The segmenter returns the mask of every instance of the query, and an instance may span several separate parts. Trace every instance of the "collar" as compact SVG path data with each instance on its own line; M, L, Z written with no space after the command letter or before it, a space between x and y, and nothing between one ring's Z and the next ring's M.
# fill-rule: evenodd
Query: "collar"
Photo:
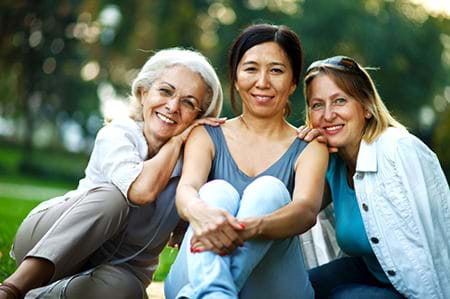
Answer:
M357 158L356 172L376 172L377 170L377 151L376 146L374 141L371 145L367 143L363 140L361 140L360 146Z

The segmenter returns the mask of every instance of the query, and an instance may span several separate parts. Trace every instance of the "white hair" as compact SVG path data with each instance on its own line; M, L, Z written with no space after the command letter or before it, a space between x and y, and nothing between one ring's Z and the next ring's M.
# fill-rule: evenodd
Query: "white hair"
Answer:
M132 96L130 98L130 117L136 120L143 120L142 109L142 105L140 99L141 91L148 91L154 81L158 79L166 69L176 65L183 65L192 71L197 73L201 76L208 88L207 98L202 101L202 113L198 118L212 116L217 117L220 113L223 101L223 93L219 79L214 69L206 57L197 51L177 47L158 51L146 62L134 80L131 87Z

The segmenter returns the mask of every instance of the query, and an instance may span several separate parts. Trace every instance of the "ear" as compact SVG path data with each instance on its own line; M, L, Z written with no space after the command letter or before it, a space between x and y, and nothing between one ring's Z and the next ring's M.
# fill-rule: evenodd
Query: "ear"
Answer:
M235 82L234 85L235 90L238 91L239 91L239 88L237 82Z
M372 114L371 112L366 109L364 115L365 118L367 119L371 119L373 115Z
M292 83L289 90L289 95L292 95L295 91L297 87L297 85L293 83Z
M148 93L148 91L144 90L145 89L141 87L139 90L140 100L141 105L145 104L144 103L145 98Z

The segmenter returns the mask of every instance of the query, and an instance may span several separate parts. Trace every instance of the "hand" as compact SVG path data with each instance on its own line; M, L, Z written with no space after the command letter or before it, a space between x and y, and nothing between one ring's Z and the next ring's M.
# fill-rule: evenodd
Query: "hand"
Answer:
M193 236L191 240L191 252L199 252L211 250L221 255L227 254L233 251L236 247L244 243L237 232L243 229L243 226L238 222L236 218L229 214L226 210L207 206L203 201L201 205L197 202L195 207L192 212L190 222L193 232Z
M304 125L301 125L297 130L298 134L297 137L302 140L309 142L315 139L320 142L328 145L328 141L326 137L322 134L320 130L316 128L311 128ZM330 146L328 146L329 153L331 153L338 152L338 148Z
M218 118L210 117L206 117L208 118L203 118L197 119L187 128L180 134L175 137L181 137L183 144L185 143L193 129L198 126L201 125L207 124L213 126L218 126L224 123L227 119L226 117Z

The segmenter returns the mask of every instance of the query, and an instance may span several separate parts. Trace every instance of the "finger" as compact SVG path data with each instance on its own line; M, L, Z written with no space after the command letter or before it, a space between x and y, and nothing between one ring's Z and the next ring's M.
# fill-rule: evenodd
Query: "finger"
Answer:
M305 125L301 125L301 126L297 128L297 133L299 133L303 131L306 127Z
M325 140L325 144L326 142L326 138L320 134L322 133L317 129L310 129L308 133L307 133L305 137L305 141L311 141L315 139L315 138L322 137L322 140Z
M226 218L229 224L230 224L233 229L237 230L241 230L245 229L245 226L239 222L236 218L227 213L226 214Z
M225 123L225 122L227 119L227 117L217 118L213 117L210 117L206 118L198 119L196 122L199 124L210 124L215 125Z
M227 247L229 250L233 250L238 246L242 246L244 242L242 238L240 236L235 230L230 227L228 227L224 229L223 232L232 243L232 245Z

